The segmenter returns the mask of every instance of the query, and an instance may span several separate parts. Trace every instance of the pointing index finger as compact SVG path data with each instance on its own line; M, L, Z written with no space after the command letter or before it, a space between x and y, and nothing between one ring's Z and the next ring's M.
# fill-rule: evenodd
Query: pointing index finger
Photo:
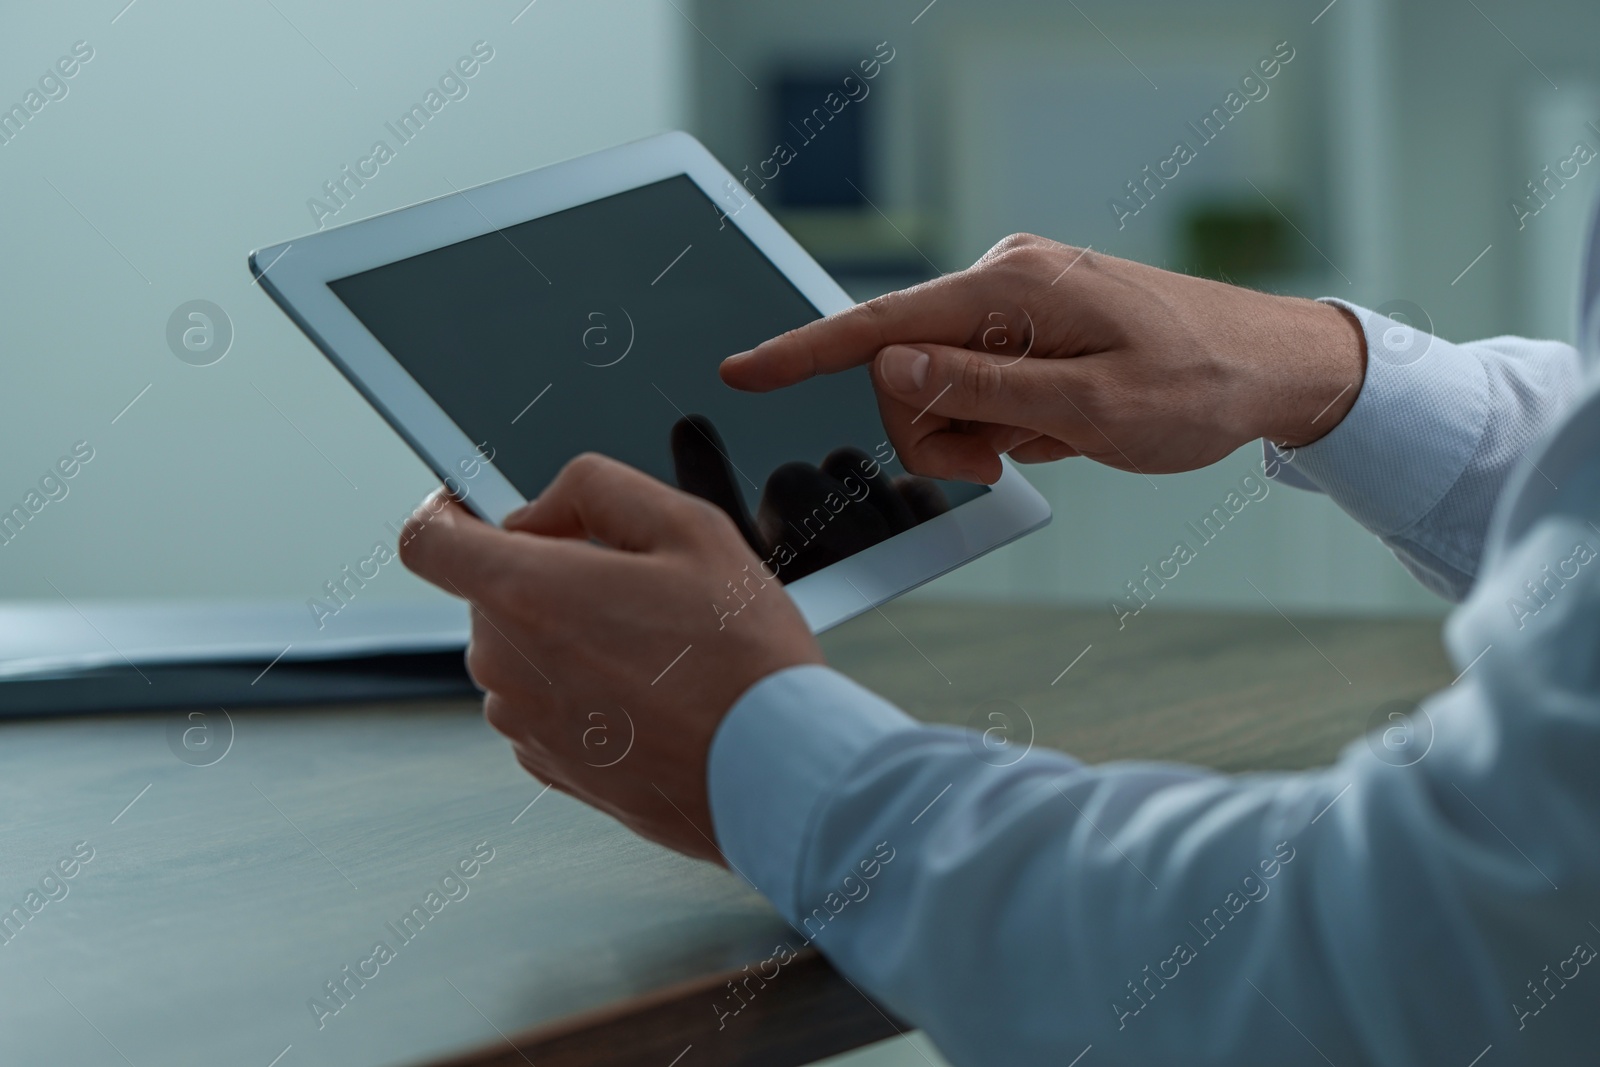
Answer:
M765 392L788 386L821 374L835 373L870 362L880 349L892 344L922 342L961 345L971 336L982 318L987 282L984 274L964 271L873 299L797 328L723 361L720 372L725 383L742 391Z

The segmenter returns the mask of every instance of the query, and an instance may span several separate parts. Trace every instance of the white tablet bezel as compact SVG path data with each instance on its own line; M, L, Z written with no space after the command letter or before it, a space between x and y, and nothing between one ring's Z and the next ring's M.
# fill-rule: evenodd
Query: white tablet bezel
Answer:
M478 462L477 446L334 293L328 282L681 174L695 183L823 316L849 308L855 302L699 142L687 133L670 132L496 181L252 252L248 264L260 285L440 477L465 494L466 503L484 520L497 523L526 499L492 464ZM1050 522L1050 506L1007 460L1000 480L986 494L785 587L817 633L861 613Z

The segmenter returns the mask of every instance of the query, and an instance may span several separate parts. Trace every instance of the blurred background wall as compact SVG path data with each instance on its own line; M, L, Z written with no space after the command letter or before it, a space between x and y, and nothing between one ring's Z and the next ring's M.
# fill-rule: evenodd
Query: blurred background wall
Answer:
M0 51L0 105L10 107L81 40L94 54L0 149L0 399L0 502L19 500L55 459L86 439L96 459L0 553L0 598L74 598L275 596L301 600L388 531L434 483L432 477L248 278L247 251L316 228L307 203L480 40L495 57L332 221L346 221L671 127L690 128L734 170L761 167L781 138L799 145L794 163L761 198L861 298L965 266L1006 233L1027 231L1152 263L1288 292L1401 308L1456 340L1508 331L1567 337L1578 242L1600 164L1588 164L1543 206L1526 188L1585 142L1600 150L1600 76L1592 56L1600 9L1578 0L1327 0L1038 4L1028 0L830 0L753 4L722 0L500 0L441 8L408 0L375 8L281 0L221 8L188 0L117 1L8 10ZM922 595L1055 599L1101 607L1258 463L1247 449L1212 469L1149 479L1075 461L1027 471L1056 507L1053 527L937 583ZM1246 575L1280 607L1322 611L1437 612L1378 543L1313 496L1280 487L1241 514L1157 603L1265 609ZM231 347L208 367L178 359L167 339L172 313L197 298L218 304L232 325ZM859 99L811 138L793 127L862 60L888 56ZM1179 138L1199 147L1177 176L1141 205L1125 186L1170 157ZM1192 132L1233 91L1255 95L1208 144ZM370 589L373 599L433 596L398 570ZM1240 87L1263 58L1288 56L1262 90ZM1518 219L1513 199L1541 210Z
M7 6L0 38L0 108L19 101L75 42L86 41L94 55L0 151L0 403L0 499L9 507L75 442L87 439L96 456L0 553L0 598L82 598L259 596L303 600L382 540L438 482L270 300L254 286L245 262L248 251L317 229L311 198L333 205L323 187L390 135L387 129L481 41L493 56L328 222L343 223L686 123L688 23L662 0L591 0L441 5L418 2L336 5L287 0L221 6L190 0L114 0L95 4ZM179 359L168 342L168 318L189 300L211 300L232 321L232 346L218 362L199 367ZM414 598L440 595L399 568L385 568L362 597Z

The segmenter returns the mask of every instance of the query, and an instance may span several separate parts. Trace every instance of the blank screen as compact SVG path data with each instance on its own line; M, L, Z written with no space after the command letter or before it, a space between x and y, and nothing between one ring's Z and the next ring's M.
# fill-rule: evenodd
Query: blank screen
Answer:
M987 491L981 486L901 478L892 491L887 478L903 473L887 441L865 366L766 394L746 394L723 385L716 372L721 359L819 317L819 313L686 176L678 176L330 282L336 294L526 498L536 496L570 457L584 450L605 453L670 483L716 498L680 478L685 450L725 461L726 477L755 520L743 526L759 551L782 536L799 545L826 517L836 543L820 566L873 541L872 532L844 538L849 514L885 502L851 490L845 509L816 514L817 492L794 464L823 465L837 480L848 466L834 450L852 448L883 467L882 491L907 495L917 522ZM785 580L817 568L814 560L789 568ZM785 491L806 498L786 508Z

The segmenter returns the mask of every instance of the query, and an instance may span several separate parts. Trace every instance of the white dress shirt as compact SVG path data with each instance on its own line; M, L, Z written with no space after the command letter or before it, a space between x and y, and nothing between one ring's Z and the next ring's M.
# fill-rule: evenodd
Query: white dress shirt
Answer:
M923 725L826 667L796 667L761 680L732 709L714 739L708 775L715 829L726 858L797 928L791 947L813 941L854 983L930 1035L953 1064L969 1065L1247 1064L1568 1064L1600 1061L1600 1054L1600 598L1600 228L1592 228L1578 347L1506 337L1455 345L1348 304L1366 328L1369 368L1354 407L1333 431L1295 454L1280 479L1322 491L1386 542L1425 585L1460 603L1446 624L1446 647L1462 676L1406 722L1350 744L1334 765L1317 771L1230 776L1185 766L1130 762L1088 766L1064 754L1036 749L1008 768L981 761L967 731Z

